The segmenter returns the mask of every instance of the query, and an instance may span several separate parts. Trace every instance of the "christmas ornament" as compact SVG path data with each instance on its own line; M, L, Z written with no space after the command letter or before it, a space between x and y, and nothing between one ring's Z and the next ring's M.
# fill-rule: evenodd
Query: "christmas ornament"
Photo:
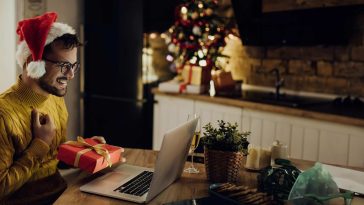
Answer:
M181 33L178 34L178 37L180 40L184 38L185 34L181 32Z
M207 8L209 9L206 9L205 13L207 16L211 16L213 14L213 10L211 8Z
M168 45L168 51L172 53L175 52L176 48L177 47L173 44L169 44L171 45Z
M200 36L201 36L201 28L197 26L194 26L192 31L193 33L194 34Z
M199 14L197 12L193 12L191 16L192 19L194 20L198 18Z

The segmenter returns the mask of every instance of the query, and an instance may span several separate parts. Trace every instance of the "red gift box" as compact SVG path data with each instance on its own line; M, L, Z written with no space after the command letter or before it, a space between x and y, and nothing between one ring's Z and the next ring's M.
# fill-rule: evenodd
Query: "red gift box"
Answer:
M61 161L69 165L77 167L81 169L90 173L95 173L107 167L120 161L121 157L121 153L123 152L123 148L106 144L101 143L100 140L95 139L91 138L84 139L78 136L77 141L70 141L63 144L59 146L57 158Z

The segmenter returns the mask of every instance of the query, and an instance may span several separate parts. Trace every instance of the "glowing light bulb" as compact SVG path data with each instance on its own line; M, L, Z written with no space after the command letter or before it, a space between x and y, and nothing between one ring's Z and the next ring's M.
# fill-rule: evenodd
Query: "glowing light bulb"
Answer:
M199 63L199 65L203 67L207 65L207 64L206 60L200 60Z
M167 55L166 58L167 61L172 62L174 60L173 56L169 55Z
M204 56L204 52L203 54L202 50L199 50L198 52L198 56L201 58L205 57Z
M198 57L194 56L190 59L190 63L192 64L196 64L197 60L197 58Z
M181 9L181 13L183 14L187 14L188 11L186 7L183 6Z
M166 39L167 37L168 36L164 33L163 32L160 36L162 37L160 38Z
M156 33L152 33L149 35L150 39L154 39L158 36L157 35Z
M213 39L214 41L215 37L211 35L210 36L209 34L208 39L212 41Z

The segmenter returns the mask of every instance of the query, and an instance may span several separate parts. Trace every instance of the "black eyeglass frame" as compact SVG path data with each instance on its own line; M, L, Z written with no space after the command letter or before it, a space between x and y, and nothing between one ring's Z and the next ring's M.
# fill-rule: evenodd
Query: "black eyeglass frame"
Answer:
M65 75L66 74L71 70L74 72L72 73L77 73L80 68L80 63L78 61L72 64L73 63L61 61L56 61L45 58L42 58L46 61L50 62L54 64L58 67L60 68L61 72L61 73Z

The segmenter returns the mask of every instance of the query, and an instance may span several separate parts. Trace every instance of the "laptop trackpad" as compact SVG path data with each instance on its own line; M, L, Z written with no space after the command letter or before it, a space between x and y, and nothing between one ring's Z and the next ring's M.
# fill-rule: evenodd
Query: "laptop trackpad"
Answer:
M108 173L103 180L106 181L116 183L114 182L119 182L119 183L123 180L131 176L131 174L124 172L110 172L112 173Z
M99 187L105 188L106 185L110 188L116 188L126 182L133 177L145 170L146 169L137 166L133 166L125 164L121 165L119 165L115 170L108 173L103 176L100 177L81 187L81 190L85 190L85 188L90 188L91 186L93 190L94 188L95 187L101 188Z
M81 190L90 190L95 189L100 190L105 189L107 190L114 189L120 186L125 180L131 176L131 174L127 172L123 172L117 171L119 172L110 172L103 176L98 178L97 180L92 181L89 183L81 187Z

